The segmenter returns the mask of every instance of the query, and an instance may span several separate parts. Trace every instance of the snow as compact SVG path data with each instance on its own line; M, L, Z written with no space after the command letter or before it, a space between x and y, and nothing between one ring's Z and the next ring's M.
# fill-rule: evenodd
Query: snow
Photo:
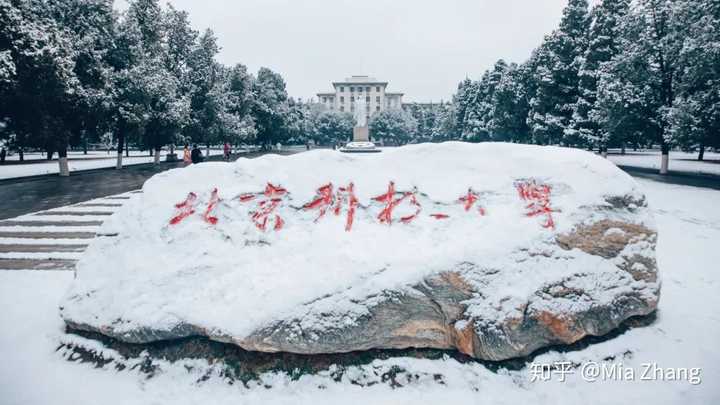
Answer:
M681 172L711 174L720 175L720 153L715 153L706 151L704 161L697 161L697 153L689 153L677 151L671 151L669 155L670 159L669 164L669 170L673 172ZM625 155L617 154L611 154L607 156L609 160L618 165L632 166L637 167L659 169L661 160L659 151L635 151L628 150Z
M633 283L618 281L614 263L578 250L561 253L566 260L517 252L521 249L544 250L556 232L566 233L589 215L611 215L589 207L606 205L606 196L642 196L632 178L603 158L575 149L506 144L450 143L407 146L360 157L323 149L290 156L267 155L256 159L239 159L235 164L211 163L160 173L145 183L142 194L127 203L99 229L102 234L119 234L118 238L95 239L77 265L77 278L63 303L65 319L99 328L112 324L116 333L130 332L139 328L170 330L183 321L220 334L242 337L277 319L302 319L303 331L321 331L352 324L385 296L382 291L405 291L428 275L457 267L460 263L482 263L483 268L503 269L498 276L478 274L477 284L489 293L469 303L468 315L489 320L522 310L518 303L531 297L543 284L572 275L578 268L587 269L587 291L614 284L649 294L656 294L644 281ZM353 181L360 204L352 229L344 232L345 216L329 215L316 221L319 212L299 209L316 197L316 189L328 183L343 187ZM255 202L242 203L237 196L262 191L269 181L290 191L278 213L286 223L280 232L258 230L249 217ZM384 205L371 199L386 192L391 179L400 193L415 190L423 212L412 224L381 224L375 219ZM514 182L530 177L551 185L555 231L543 228L544 218L525 216L527 203L519 198ZM184 201L190 191L198 194L197 213L174 225L168 224L176 213L175 204ZM474 210L465 212L457 198L467 194L470 187L480 195L479 203L488 213L483 216ZM219 218L217 225L208 224L202 217L214 188L218 189L221 201L212 213ZM644 208L619 219L655 227ZM619 291L607 289L592 296L595 303L609 303ZM415 206L403 203L394 216L413 214ZM440 221L429 215L440 211L451 216ZM582 303L568 303L574 310Z
M57 174L59 171L57 160L48 162L7 165L0 166L0 179L5 179L48 174ZM112 153L109 157L105 152L96 152L86 157L80 157L84 155L69 154L70 159L68 163L71 172L104 168L116 167L116 154ZM123 166L151 163L154 162L154 157L145 153L141 156L138 155L127 157L123 155ZM211 155L217 155L222 154L222 150L211 149ZM26 159L36 158L38 157L26 154ZM165 160L165 152L161 152L161 160ZM181 155L182 149L175 152Z
M531 365L514 372L502 369L495 373L478 363L462 364L452 359L425 360L397 357L348 368L344 378L337 382L330 376L338 368L332 365L327 371L294 379L282 373L265 373L259 386L228 385L224 379L215 375L202 382L197 382L204 369L187 372L182 363L162 364L159 372L151 380L136 370L116 371L111 364L99 369L91 365L67 361L55 350L61 342L79 342L80 338L65 334L56 307L75 277L71 272L0 272L0 358L0 391L3 405L68 404L96 404L100 397L105 403L140 404L194 404L198 403L301 404L371 403L376 404L467 403L596 404L638 403L657 404L698 403L711 404L720 402L720 389L715 382L720 378L720 353L716 347L720 331L720 297L717 293L720 275L716 270L720 257L717 243L720 238L720 213L716 208L720 191L664 184L638 180L647 195L659 228L658 258L664 282L657 320L650 326L632 329L617 337L581 350L562 353L551 351L533 359L537 364L567 360L579 363L620 364L640 370L643 363L655 363L660 367L701 367L701 383L694 385L686 381L583 381L577 368L563 383L556 380L530 382ZM411 374L418 374L419 379L403 388L391 389L379 376L393 366L403 367ZM362 387L348 381L351 374L358 381L377 384ZM112 352L95 342L83 341L85 345ZM434 374L442 375L443 385L431 378Z

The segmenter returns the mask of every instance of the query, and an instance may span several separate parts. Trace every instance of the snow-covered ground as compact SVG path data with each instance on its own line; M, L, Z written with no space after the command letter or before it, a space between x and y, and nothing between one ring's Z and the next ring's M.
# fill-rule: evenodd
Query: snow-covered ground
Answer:
M57 174L59 170L58 162L55 160L47 162L7 165L0 166L0 179L4 179L49 174ZM112 152L109 156L104 152L91 152L86 156L79 152L69 154L69 158L68 165L71 172L103 168L114 167L116 163L116 156ZM133 165L137 164L150 163L154 161L154 157L148 156L147 152L132 152L130 157L123 156L123 165ZM37 159L41 158L39 152L36 157L32 154L25 154L25 159ZM210 149L210 155L218 155L222 154L222 150L216 149ZM164 160L166 152L164 150L161 154L161 159ZM17 155L12 155L13 158L17 159ZM177 151L181 154L182 150Z
M697 161L697 153L689 153L677 151L670 151L669 171L694 173L715 174L720 175L720 153L706 152L704 157L705 161ZM660 153L658 150L650 151L639 151L635 152L628 150L624 156L617 151L612 150L608 158L617 165L622 165L647 168L659 169L661 161Z
M116 149L111 149L110 151L96 150L91 150L86 154L81 151L68 151L68 158L71 160L84 159L115 158ZM25 152L24 157L25 161L33 160L40 160L45 159L47 155L43 152ZM149 156L149 151L131 150L129 151L130 157L141 156ZM16 152L7 156L5 160L12 161L19 161L19 154ZM54 153L53 157L53 161L57 161L58 155ZM164 154L167 151L163 151Z
M160 373L150 379L136 370L116 371L112 364L99 369L92 365L66 361L56 350L60 342L72 338L64 334L56 306L73 279L73 272L0 271L0 359L0 401L4 404L83 404L112 403L135 404L254 403L368 403L407 404L429 403L636 404L720 404L720 351L717 346L720 336L720 274L717 269L720 258L720 213L716 208L720 191L663 184L640 180L656 216L659 234L658 259L663 285L657 320L651 326L632 329L617 337L578 351L563 353L552 351L536 357L533 364L563 366L568 361L579 365L562 382L560 373L551 374L549 381L531 381L535 366L530 365L518 371L492 371L478 363L462 364L452 359L436 360L394 358L348 369L340 382L332 378L333 370L293 379L283 374L267 373L259 386L230 385L219 376L198 383L201 371L189 373L182 364L162 364ZM379 380L394 365L418 376L401 388L393 388ZM624 380L617 377L589 382L582 377L592 377L595 363L607 371L620 370ZM670 381L669 370L699 368L698 382L694 371L688 369L685 377ZM665 381L660 380L657 367L663 368ZM350 382L350 377L367 384L360 386ZM642 371L647 367L652 372L643 379Z

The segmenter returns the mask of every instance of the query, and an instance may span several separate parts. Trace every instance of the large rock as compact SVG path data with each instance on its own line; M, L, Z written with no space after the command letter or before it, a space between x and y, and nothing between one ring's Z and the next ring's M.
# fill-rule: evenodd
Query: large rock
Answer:
M76 280L61 305L61 315L70 327L97 332L134 344L199 335L262 352L333 353L379 348L427 347L459 350L476 358L498 360L522 356L549 345L574 342L587 335L605 335L629 317L654 312L660 288L654 251L657 232L639 185L608 161L579 150L521 145L448 143L388 149L376 155L348 155L322 150L286 157L270 156L228 164L208 163L158 174L102 227L101 234L116 235L96 239L78 264ZM351 226L347 226L351 199L346 188L352 181L357 202ZM396 193L388 192L391 180Z

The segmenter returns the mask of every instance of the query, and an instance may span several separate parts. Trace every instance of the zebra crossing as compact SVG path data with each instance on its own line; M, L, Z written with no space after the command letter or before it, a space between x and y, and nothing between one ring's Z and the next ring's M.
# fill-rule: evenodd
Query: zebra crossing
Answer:
M0 270L49 270L72 271L83 253L104 221L112 215L129 199L141 192L139 189L129 192L91 200L76 204L38 212L0 221Z

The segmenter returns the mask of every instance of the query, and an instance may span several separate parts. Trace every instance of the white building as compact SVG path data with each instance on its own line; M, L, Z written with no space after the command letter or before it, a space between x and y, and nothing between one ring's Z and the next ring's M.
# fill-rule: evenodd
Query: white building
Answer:
M354 104L359 97L363 97L366 102L366 110L368 118L375 113L392 108L402 108L402 99L403 93L386 92L388 82L379 81L373 77L365 76L351 76L343 81L333 82L334 92L328 93L317 93L319 103L329 109L353 113L355 108Z

